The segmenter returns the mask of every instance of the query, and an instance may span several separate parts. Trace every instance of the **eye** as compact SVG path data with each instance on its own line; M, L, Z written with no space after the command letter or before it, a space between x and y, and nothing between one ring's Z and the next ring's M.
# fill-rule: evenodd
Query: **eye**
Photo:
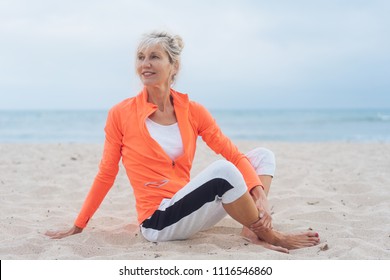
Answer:
M145 59L145 56L141 54L140 53L137 57L139 61L140 60L141 61Z
M152 55L151 58L154 59L158 59L161 58L157 55Z

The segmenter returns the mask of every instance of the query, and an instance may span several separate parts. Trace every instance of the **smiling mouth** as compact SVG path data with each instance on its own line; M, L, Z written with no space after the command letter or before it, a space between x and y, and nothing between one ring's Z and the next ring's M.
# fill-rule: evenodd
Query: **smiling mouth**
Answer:
M141 73L143 74L142 75L145 77L149 77L155 74L155 72L146 71Z

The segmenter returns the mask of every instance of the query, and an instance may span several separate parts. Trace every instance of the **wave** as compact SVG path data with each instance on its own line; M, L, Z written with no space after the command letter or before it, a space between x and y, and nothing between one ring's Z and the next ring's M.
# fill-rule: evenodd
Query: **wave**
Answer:
M379 113L377 114L377 118L381 121L390 121L390 115Z
M380 141L390 142L390 109L385 109L381 109L317 110L283 110L279 109L257 110L222 110L211 112L226 135L237 140L242 139L280 141ZM107 111L12 111L0 111L0 142L83 142L100 143L104 141L104 129Z

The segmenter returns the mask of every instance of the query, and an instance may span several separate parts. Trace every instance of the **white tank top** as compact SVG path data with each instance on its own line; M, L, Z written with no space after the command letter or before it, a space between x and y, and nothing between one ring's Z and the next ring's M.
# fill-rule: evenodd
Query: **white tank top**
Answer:
M184 150L183 149L183 145L178 123L175 123L171 125L162 125L155 122L148 118L146 120L146 126L151 136L162 148L172 160L174 160L183 154Z

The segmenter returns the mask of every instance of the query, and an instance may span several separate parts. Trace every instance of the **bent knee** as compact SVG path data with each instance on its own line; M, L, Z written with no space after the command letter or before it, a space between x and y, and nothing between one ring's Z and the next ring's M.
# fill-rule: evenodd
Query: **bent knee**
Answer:
M240 185L246 185L243 177L241 173L236 166L232 163L228 161L224 160L218 160L211 165L212 171L214 177L221 178L227 180L231 185L236 187Z
M254 152L258 154L258 156L263 160L261 161L266 162L275 165L276 163L275 158L275 154L269 149L263 147L259 147L259 148L254 149Z
M226 160L216 160L211 166L213 170L213 173L218 177L222 178L227 179L233 175L236 175L241 174L235 165L230 162Z
M247 153L246 155L250 161L255 170L258 175L267 175L274 176L275 172L276 166L275 154L270 150L266 148L260 147L259 147Z

